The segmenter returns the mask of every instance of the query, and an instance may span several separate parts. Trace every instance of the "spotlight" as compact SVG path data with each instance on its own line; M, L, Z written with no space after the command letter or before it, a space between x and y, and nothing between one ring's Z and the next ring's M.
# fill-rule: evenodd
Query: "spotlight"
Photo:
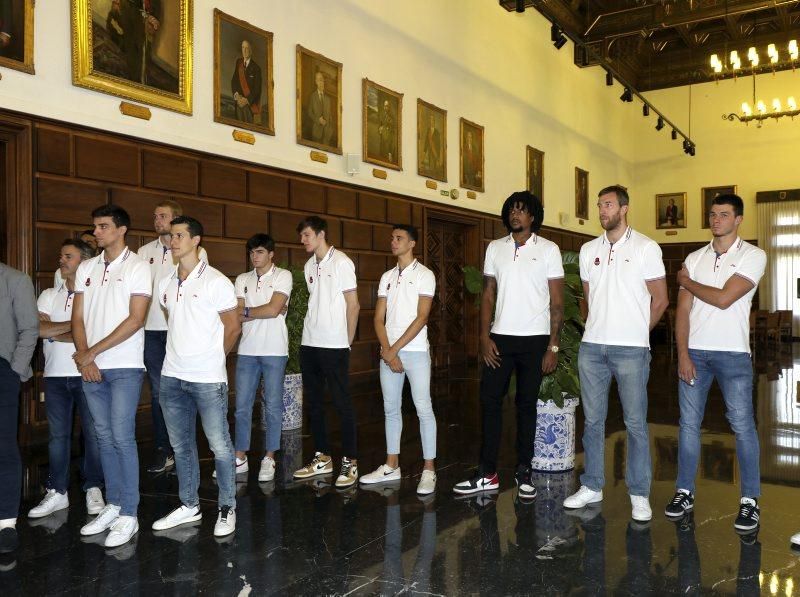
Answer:
M525 0L516 0L516 12L521 13L525 12Z
M674 130L672 130L671 135L672 140L676 140L678 137L678 135L676 131Z
M632 102L633 100L632 92L630 88L626 87L625 88L621 96L620 95L620 100L624 102Z
M683 144L682 144L684 152L688 154L690 149L691 145L687 139L684 139Z
M690 146L689 155L692 157L694 157L696 153L695 146L693 145Z
M561 28L554 22L551 27L551 40L556 49L560 50L566 43L568 41Z
M606 85L609 86L613 86L614 81L612 73L608 71L606 71L605 79L606 81Z
M663 119L660 115L657 121L657 122L657 123L655 127L657 131L659 131L665 127Z
M649 106L650 105L644 104L642 110L643 116L645 117L649 116L650 111Z

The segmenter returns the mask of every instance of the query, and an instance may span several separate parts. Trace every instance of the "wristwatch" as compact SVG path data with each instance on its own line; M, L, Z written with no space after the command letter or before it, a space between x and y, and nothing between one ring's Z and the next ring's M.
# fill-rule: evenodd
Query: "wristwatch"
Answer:
M547 347L547 350L553 353L558 353L559 351L559 346L555 345L552 345Z
M250 313L250 309L249 307L245 307L243 311L243 314L245 318L249 318Z

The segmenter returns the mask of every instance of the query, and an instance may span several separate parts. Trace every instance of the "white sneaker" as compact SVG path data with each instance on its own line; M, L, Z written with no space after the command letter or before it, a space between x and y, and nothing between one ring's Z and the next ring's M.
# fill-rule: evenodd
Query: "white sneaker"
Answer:
M235 509L225 506L224 506L219 509L218 518L214 528L214 537L223 537L231 534L235 531L236 525L236 518Z
M105 541L104 546L108 548L116 547L126 544L138 532L139 526L137 518L133 516L119 516L116 522L111 526L111 530Z
M108 504L101 511L95 519L81 528L80 533L83 536L88 536L102 533L113 525L119 517L120 507L112 504Z
M236 466L235 467L235 475L243 474L249 472L249 466L247 457L240 459L237 456L235 459ZM212 478L215 479L217 478L217 473L215 469L212 473Z
M435 490L437 477L434 471L424 469L417 487L417 494L422 495L427 495L433 493Z
M578 508L582 508L589 504L602 501L603 497L602 490L598 491L594 491L587 487L582 485L578 491L565 499L563 503L563 507L573 509Z
M401 470L399 466L393 469L385 464L382 464L374 471L360 477L360 483L365 484L371 484L382 483L392 481L396 481L401 479Z
M800 533L795 533L797 534L792 535L790 539L790 543L794 546L800 548Z
M640 496L630 495L630 497L632 508L632 517L634 521L643 522L651 521L652 516L652 511L649 502L649 498L645 496Z
M268 482L273 480L275 476L276 464L273 458L266 456L262 459L257 481L262 482Z
M199 506L189 507L182 505L164 517L155 521L152 525L152 529L156 531L166 530L184 524L201 520L202 516Z
M98 515L106 505L103 498L102 491L97 487L92 487L87 490L85 498L88 515Z
M47 516L57 511L68 508L69 504L67 493L62 494L53 489L49 489L40 503L29 511L28 517L33 519Z

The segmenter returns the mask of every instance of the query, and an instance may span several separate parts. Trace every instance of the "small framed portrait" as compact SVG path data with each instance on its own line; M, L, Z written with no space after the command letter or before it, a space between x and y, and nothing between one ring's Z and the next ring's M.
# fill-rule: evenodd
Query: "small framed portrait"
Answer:
M537 197L544 207L543 187L544 170L544 152L530 146L526 146L526 172L527 190Z
M363 156L364 161L395 170L402 170L402 108L403 94L393 91L365 78L362 84L363 103L362 114Z
M701 189L701 202L702 206L701 221L703 229L710 229L708 218L713 200L716 197L720 195L733 194L737 194L737 186L735 185L726 186L706 187Z
M186 114L192 114L193 0L72 0L72 76L74 85Z
M575 169L575 218L587 220L588 218L588 186L589 172L577 167Z
M656 194L656 229L686 228L686 192L680 193Z
M342 64L297 45L296 51L297 87L296 97L297 143L337 154L342 154Z
M214 9L214 121L267 134L274 135L273 66L273 34Z
M0 66L34 74L34 0L0 0Z
M447 183L447 111L422 100L418 98L417 105L417 169L419 175Z
M484 193L485 184L484 169L484 127L465 119L461 117L460 122L460 186Z

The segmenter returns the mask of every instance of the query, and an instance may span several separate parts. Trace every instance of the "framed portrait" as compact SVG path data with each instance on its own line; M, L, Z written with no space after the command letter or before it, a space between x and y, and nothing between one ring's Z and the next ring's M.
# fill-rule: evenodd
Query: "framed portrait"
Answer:
M543 188L544 168L544 152L527 145L526 148L526 172L527 190L537 197L544 206Z
M447 183L447 111L422 100L418 98L417 103L417 169L419 175Z
M577 167L575 169L575 218L587 220L588 218L588 184L589 172Z
M297 87L296 98L297 143L342 155L342 64L297 45L296 50Z
M9 68L32 74L34 73L34 0L0 0L0 66Z
M214 121L267 134L274 135L273 64L273 34L214 9Z
M737 185L730 185L728 186L706 187L701 189L701 202L702 208L701 219L702 229L710 229L708 217L712 203L715 197L726 194L737 194Z
M192 114L193 0L72 0L72 77L74 85L186 114Z
M484 127L465 119L460 118L460 186L484 193L485 178L484 173Z
M393 91L374 82L364 77L362 84L362 92L363 98L362 117L363 161L396 170L402 170L402 106L403 94Z
M656 229L686 228L686 192L680 193L656 194Z

